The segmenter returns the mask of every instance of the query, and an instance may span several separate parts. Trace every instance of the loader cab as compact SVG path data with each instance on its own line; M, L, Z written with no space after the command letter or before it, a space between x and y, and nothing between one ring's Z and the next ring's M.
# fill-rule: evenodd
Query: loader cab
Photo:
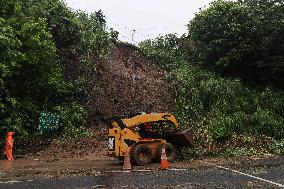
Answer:
M173 133L177 132L178 129L176 127L173 122L167 121L161 121L159 122L151 122L145 123L138 125L139 129L138 133L141 137L142 138L152 138L157 139L164 138L162 137L166 134Z
M159 127L152 123L144 123L139 125L138 126L139 130L138 131L139 136L142 138L151 138L155 139L160 137L161 133L161 131Z

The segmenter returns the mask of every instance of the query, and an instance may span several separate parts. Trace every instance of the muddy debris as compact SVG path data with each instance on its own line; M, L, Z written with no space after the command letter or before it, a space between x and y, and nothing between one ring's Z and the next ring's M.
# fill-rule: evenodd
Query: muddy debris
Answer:
M58 161L65 158L74 158L84 160L84 159L97 160L110 160L114 159L107 155L107 131L104 127L100 129L91 129L91 132L93 132L93 136L90 138L80 138L64 140L62 141L60 137L54 136L53 138L49 138L44 136L39 137L39 136L29 140L17 141L20 142L22 146L20 151L15 154L16 159L25 159L37 161L53 162Z
M138 47L129 44L119 43L113 48L109 58L99 63L98 68L98 75L96 79L95 86L91 96L91 100L88 106L88 122L90 126L96 126L101 119L111 117L115 115L124 116L132 115L141 112L171 112L175 109L174 96L174 91L172 83L167 78L168 73L152 61L146 58L141 56Z

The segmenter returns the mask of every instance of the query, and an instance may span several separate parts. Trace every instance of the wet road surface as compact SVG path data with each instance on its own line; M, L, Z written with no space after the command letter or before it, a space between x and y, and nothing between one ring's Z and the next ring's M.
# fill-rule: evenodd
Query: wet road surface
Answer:
M81 161L71 162L66 161L64 162L35 163L34 166L27 164L10 167L10 171L3 169L0 173L0 189L4 188L15 189L60 189L66 188L70 189L97 188L279 188L284 187L284 158L256 161L250 161L236 162L232 163L200 161L196 167L193 163L180 163L172 164L172 167L177 167L177 169L162 171L158 169L159 163L148 167L134 167L134 171L128 172L120 171L121 166L112 162ZM84 170L81 166L85 166Z

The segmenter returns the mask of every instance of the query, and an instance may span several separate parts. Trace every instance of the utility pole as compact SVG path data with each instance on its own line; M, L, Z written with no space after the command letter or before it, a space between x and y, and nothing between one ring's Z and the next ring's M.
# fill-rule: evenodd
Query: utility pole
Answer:
M134 44L134 35L136 31L137 30L133 29L132 37L132 41Z

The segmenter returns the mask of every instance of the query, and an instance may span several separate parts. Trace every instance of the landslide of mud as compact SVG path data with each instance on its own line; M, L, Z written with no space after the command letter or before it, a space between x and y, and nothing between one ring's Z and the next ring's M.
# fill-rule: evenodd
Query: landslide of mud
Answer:
M167 72L162 69L150 60L140 56L139 49L132 45L120 43L113 48L109 58L99 63L99 72L96 80L95 85L90 103L88 104L89 120L90 126L95 126L100 119L114 116L115 115L123 116L132 115L139 112L172 112L174 109L173 89L170 81L166 80Z
M94 78L94 82L95 86L91 93L91 99L88 105L88 126L94 131L94 136L90 139L74 139L63 142L60 139L60 135L52 137L40 136L36 136L23 141L16 141L15 150L16 158L37 159L54 160L62 158L69 158L80 157L94 159L110 159L106 156L107 152L107 127L103 121L105 118L112 117L117 115L122 116L127 116L143 112L172 112L174 109L174 90L170 81L166 79L167 73L156 64L150 60L141 56L139 52L139 48L129 44L119 43L113 48L109 57L105 60L98 63L98 73ZM4 157L0 155L0 160Z
M90 138L80 138L70 139L64 140L60 139L60 136L34 136L27 139L21 140L15 142L15 155L16 159L36 159L44 161L56 161L63 158L91 159L92 160L103 160L114 159L107 156L108 149L107 142L107 130L103 128L101 129L92 130L94 136ZM18 149L22 149L19 151Z

